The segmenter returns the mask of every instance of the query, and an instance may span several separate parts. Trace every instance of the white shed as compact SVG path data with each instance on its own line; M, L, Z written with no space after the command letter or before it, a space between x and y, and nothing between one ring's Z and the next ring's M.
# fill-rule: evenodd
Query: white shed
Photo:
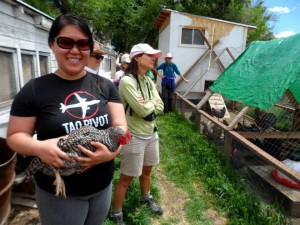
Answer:
M7 122L11 103L14 97L20 89L29 79L40 76L42 74L49 73L51 70L51 59L53 59L51 51L48 45L48 32L52 24L53 18L21 1L4 0L0 0L0 85L0 128ZM0 129L1 136L3 135Z
M163 9L155 22L155 26L159 28L159 44L158 48L162 50L164 54L158 61L158 65L164 61L164 55L170 51L173 55L173 61L178 67L180 72L191 82L187 84L177 79L177 91L188 98L193 99L198 99L202 97L204 92L235 59L245 50L246 46L247 33L249 29L256 29L256 27L212 18L205 17L167 9Z

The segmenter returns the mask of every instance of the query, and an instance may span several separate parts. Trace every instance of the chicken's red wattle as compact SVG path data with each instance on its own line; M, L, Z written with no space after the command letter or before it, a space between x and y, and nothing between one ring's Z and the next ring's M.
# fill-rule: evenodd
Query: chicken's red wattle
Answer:
M118 141L121 145L124 145L129 143L131 139L131 135L129 131L127 129L125 136L119 136L117 137Z

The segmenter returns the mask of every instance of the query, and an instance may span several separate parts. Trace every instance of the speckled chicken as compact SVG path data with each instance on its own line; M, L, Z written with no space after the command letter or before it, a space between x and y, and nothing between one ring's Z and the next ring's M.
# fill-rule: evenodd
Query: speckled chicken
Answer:
M93 151L97 149L90 144L93 141L102 143L112 152L116 151L120 145L125 145L130 141L131 137L129 131L125 131L119 127L113 127L103 130L99 130L91 126L85 126L81 128L70 133L67 138L62 138L57 142L58 147L72 158L81 157L85 157L78 147L78 145L81 145L87 149ZM37 171L41 171L43 174L57 178L54 183L56 187L56 194L59 195L61 194L65 196L65 188L64 183L61 176L68 176L75 173L80 173L82 168L79 162L72 162L64 160L65 168L61 169L56 168L49 166L45 164L37 157L35 157L25 171L26 177L30 179Z

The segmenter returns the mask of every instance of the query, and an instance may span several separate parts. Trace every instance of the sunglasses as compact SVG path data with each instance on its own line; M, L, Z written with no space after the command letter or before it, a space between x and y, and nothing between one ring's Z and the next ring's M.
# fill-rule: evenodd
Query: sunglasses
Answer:
M166 59L172 59L172 57L166 57Z
M91 57L93 57L97 59L97 60L101 60L99 59L103 60L104 58L104 56L99 54L91 54Z
M72 49L76 43L77 48L82 51L86 51L90 50L90 43L89 39L81 39L77 41L74 41L73 39L66 37L60 37L52 39L57 43L60 48L65 49Z

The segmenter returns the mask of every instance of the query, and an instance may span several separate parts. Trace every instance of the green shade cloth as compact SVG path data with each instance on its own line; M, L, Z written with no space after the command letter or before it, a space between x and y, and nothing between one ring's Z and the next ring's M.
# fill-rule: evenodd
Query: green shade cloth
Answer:
M286 38L267 41L258 41L254 42L229 66L213 84L210 88L211 91L222 94L226 98L230 100L240 102L253 107L258 107L264 110L271 108L284 94L288 89L292 94L299 105L300 101L300 33Z

